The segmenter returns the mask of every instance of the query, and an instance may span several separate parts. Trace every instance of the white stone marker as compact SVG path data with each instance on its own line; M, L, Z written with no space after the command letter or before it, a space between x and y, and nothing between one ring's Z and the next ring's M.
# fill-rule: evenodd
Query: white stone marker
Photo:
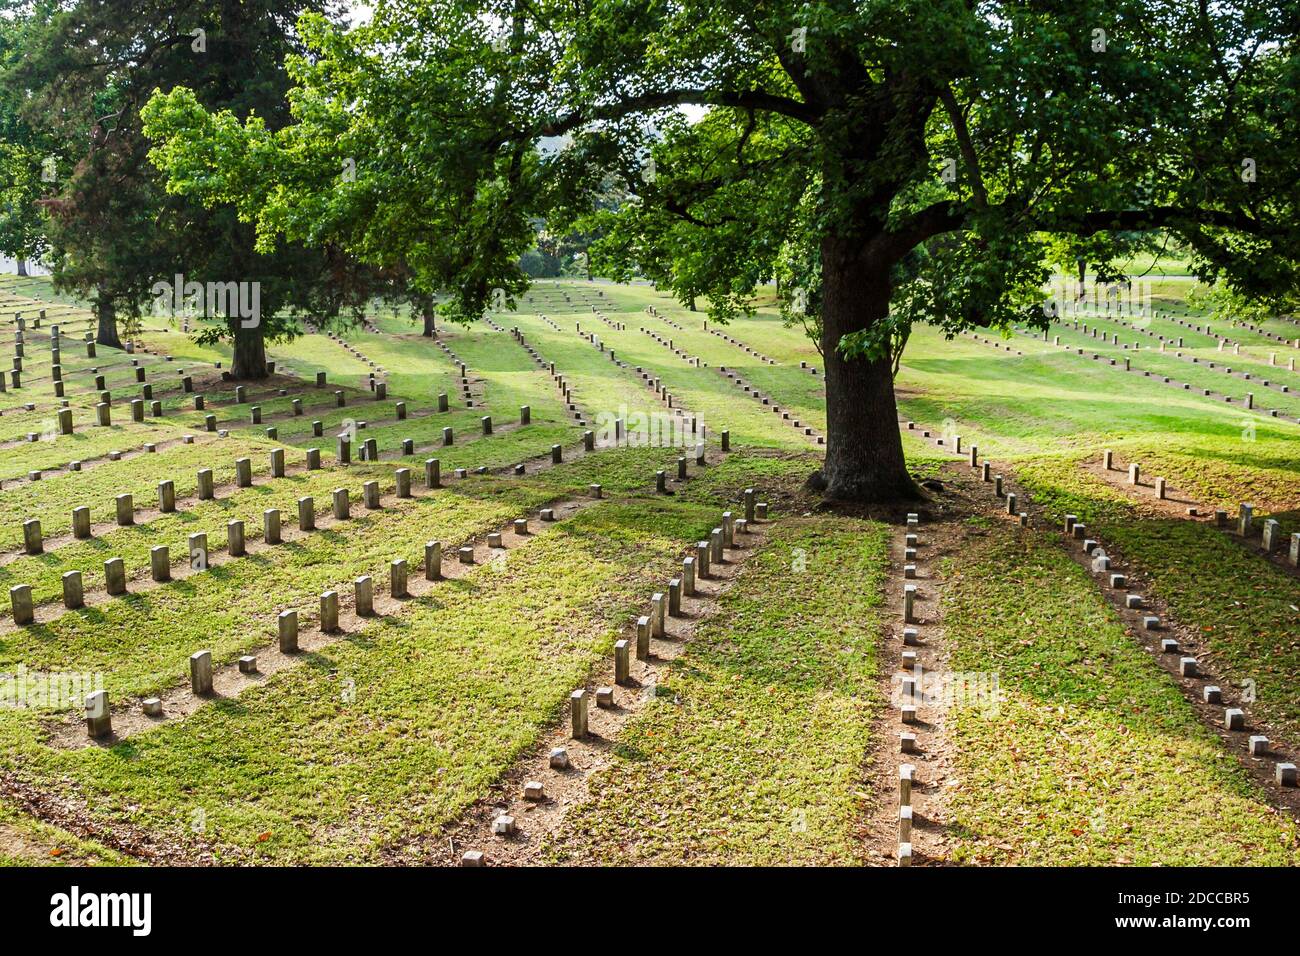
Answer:
M34 619L34 611L31 586L23 584L11 587L10 591L11 607L15 624L24 625L32 623Z
M290 653L298 650L298 636L299 632L298 619L298 614L296 610L287 610L280 613L277 618L277 624L278 646L281 653Z
M637 621L637 636L636 655L639 660L649 660L650 652L651 620L649 616L640 616Z
M666 595L661 592L657 592L652 595L651 602L651 636L657 638L663 638L665 634L666 614L667 604Z
M213 686L212 654L210 650L202 650L190 655L190 676L192 693L199 696L212 694Z
M26 554L31 555L41 554L43 550L43 538L40 519L27 519L23 524L24 549Z
M1262 546L1267 553L1272 553L1280 547L1281 541L1281 527L1278 521L1270 518L1265 520L1263 524Z
M263 541L268 544L281 544L281 512L277 509L266 509L263 514Z
M358 616L370 616L374 614L373 601L373 581L369 575L358 577L354 582L354 595L355 611Z
M151 578L157 582L166 582L171 579L169 547L165 546L153 546L150 551Z
M915 781L915 766L910 764L901 764L899 768L899 792L900 806L911 805L912 788Z
M1253 505L1242 503L1240 507L1238 523L1238 533L1244 537L1248 537L1252 533L1253 527Z
M584 739L588 733L588 697L586 689L578 689L571 693L570 700L571 738L576 739Z
M90 508L82 506L74 509L72 513L72 529L74 537L80 539L86 539L91 537L91 523Z
M111 720L107 691L99 690L88 695L85 699L85 720L88 736L94 739L101 739L112 735Z
M314 498L306 496L298 499L297 503L298 511L298 525L300 531L311 531L315 529L315 519Z
M120 595L126 593L126 579L123 561L119 558L112 558L104 562L106 590L109 595Z
M339 614L339 601L337 592L328 589L320 595L320 630L325 633L331 633L339 630L338 620Z
M409 596L408 585L408 573L407 562L403 559L396 559L390 563L390 594L395 598L405 598Z
M81 571L72 570L64 573L61 579L62 583L63 601L65 607L71 610L80 608L84 606L84 591Z
M918 589L917 585L913 585L909 584L904 586L904 623L911 624L919 623L916 618L914 605Z
M336 520L347 520L350 516L350 502L348 490L344 488L333 489L332 496L332 503L333 515Z
M1225 726L1228 730L1245 730L1245 716L1244 711L1238 708L1229 708L1225 710L1224 720Z
M621 639L614 644L615 669L615 683L623 685L630 683L630 648L627 640Z

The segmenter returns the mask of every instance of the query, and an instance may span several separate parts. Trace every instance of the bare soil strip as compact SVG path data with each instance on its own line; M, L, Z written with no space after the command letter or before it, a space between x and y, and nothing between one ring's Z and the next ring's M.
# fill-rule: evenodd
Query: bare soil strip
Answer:
M914 530L902 525L891 540L890 571L885 590L886 621L878 654L881 698L886 701L877 724L875 745L865 786L874 810L867 822L868 855L880 865L897 866L900 840L900 801L899 768L906 763L916 768L912 787L910 840L913 850L912 865L944 865L949 857L949 826L946 792L953 783L954 750L946 731L947 715L941 701L903 698L902 677L914 677L921 689L924 674L948 671L950 654L944 640L941 567L944 559L962 549L966 539L965 518L976 511L968 486L945 478L943 490L932 490L930 499L915 504L920 523ZM904 578L906 536L910 532L918 535L915 579ZM917 624L904 622L904 587L910 583L917 586L914 608ZM903 724L901 708L905 704L917 707L916 723ZM915 734L917 752L903 753L901 734ZM916 630L916 645L905 644L904 629ZM903 652L915 652L916 662L904 664Z

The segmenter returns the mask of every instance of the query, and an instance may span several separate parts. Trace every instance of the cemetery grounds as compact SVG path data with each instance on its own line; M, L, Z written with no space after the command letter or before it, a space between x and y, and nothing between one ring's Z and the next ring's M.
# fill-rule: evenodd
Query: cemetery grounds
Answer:
M1162 280L1149 314L1067 308L1045 332L913 333L895 383L905 450L926 497L891 508L830 507L803 485L824 446L821 356L766 300L752 317L718 327L645 285L543 280L511 311L425 339L407 314L376 311L362 328L307 334L269 349L276 373L267 383L223 382L230 355L159 319L147 319L130 353L86 345L91 314L38 279L1 279L0 578L9 596L0 623L0 862L18 866L119 864L1296 865L1300 736L1300 325L1286 317L1247 327L1188 307L1186 281Z

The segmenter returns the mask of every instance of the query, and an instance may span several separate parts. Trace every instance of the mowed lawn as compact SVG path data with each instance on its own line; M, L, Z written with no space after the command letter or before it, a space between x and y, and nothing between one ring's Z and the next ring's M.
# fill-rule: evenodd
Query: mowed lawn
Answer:
M1202 723L1170 679L1126 631L1082 569L1036 532L975 529L971 545L943 568L946 633L954 671L995 673L1003 698L997 707L956 704L950 724L957 751L955 780L947 781L956 861L967 863L1034 865L1297 865L1296 823L1275 812L1268 799Z
M176 364L230 361L226 346L202 346L151 319L144 341L177 360L150 359L166 414L132 424L125 401L139 393L128 365L113 371L114 427L12 448L6 456L0 547L21 549L22 519L39 517L48 535L67 534L72 507L89 506L96 522L112 521L116 493L152 510L159 480L173 479L178 498L193 496L199 467L232 483L236 457L251 457L256 485L122 528L0 564L0 585L32 584L37 602L57 606L64 571L83 570L89 588L102 583L104 558L123 556L133 583L146 579L149 547L166 543L181 562L186 534L203 530L219 552L229 519L242 519L255 542L265 508L278 508L291 528L302 495L324 513L337 486L352 492L352 520L200 575L0 636L0 667L99 671L117 703L186 684L189 653L210 647L218 664L274 642L276 613L291 606L311 617L318 594L367 573L384 582L388 560L404 557L417 575L426 540L458 545L561 499L582 499L585 509L492 562L359 629L244 692L101 749L51 746L47 725L68 715L0 708L0 776L61 803L104 844L128 830L141 860L161 848L181 859L225 863L418 863L443 853L446 832L533 747L685 554L752 485L775 505L771 535L614 745L614 759L543 847L543 859L559 864L859 864L867 860L865 778L880 716L877 653L890 609L882 605L891 527L811 505L799 487L825 450L719 373L732 368L809 426L824 428L821 362L813 343L765 300L756 314L720 328L646 285L542 283L494 323L439 330L465 362L480 401L464 406L457 367L404 313L372 316L379 333L350 328L341 335L382 368L390 393L379 402L365 384L371 365L319 333L270 348L293 388L235 406L224 387L210 409L231 432L217 439L173 381ZM1115 616L1087 575L1039 533L978 524L943 571L952 670L997 673L1005 696L997 715L960 707L948 723L957 763L944 791L952 809L951 855L959 864L1296 864L1296 834ZM1010 351L917 328L897 379L901 415L936 433L955 432L1009 469L1054 519L1076 512L1142 572L1176 619L1203 634L1206 663L1228 682L1258 687L1257 713L1290 739L1300 739L1298 580L1210 526L1155 515L1084 469L1107 448L1215 507L1251 501L1292 528L1300 511L1300 426L1256 416L1246 438L1241 411L1018 335ZM565 377L588 420L668 411L641 374L661 379L715 445L728 428L734 451L667 496L651 495L656 470L673 472L682 448L611 448L516 478L509 467L579 443L582 430L553 380L508 333L515 326ZM0 807L0 863L130 861L7 805ZM198 440L30 483L25 472L188 433ZM439 457L447 488L405 503L391 500L394 468L411 467L418 487L425 457ZM362 419L386 460L336 466L333 435ZM912 474L940 478L949 455L904 430ZM326 468L270 479L269 451L285 447L291 468L321 447ZM18 439L49 411L26 412L5 404L0 441ZM363 481L379 481L386 507L370 513L358 501ZM84 381L72 395L80 426L96 398ZM275 419L276 439L251 422L251 403ZM0 291L42 293L41 279L0 285ZM451 395L450 412L434 412L439 392ZM517 426L520 405L531 406L532 425ZM347 388L347 406L334 407L333 387ZM302 417L288 413L294 396L309 404ZM497 472L454 479L455 467ZM492 415L497 434L482 435L481 416ZM643 326L702 364L673 353Z
M881 588L887 571L887 526L826 517L784 519L774 525L768 546L743 569L716 616L700 627L689 647L657 685L654 697L619 738L612 765L592 782L590 800L570 813L562 830L549 838L545 857L557 864L766 865L858 864L864 862L862 781L874 737L872 725L880 707L876 653L883 613Z

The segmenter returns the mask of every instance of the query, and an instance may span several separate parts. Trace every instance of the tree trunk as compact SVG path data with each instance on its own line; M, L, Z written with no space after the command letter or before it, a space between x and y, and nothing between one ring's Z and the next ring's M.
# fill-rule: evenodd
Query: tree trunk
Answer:
M16 261L17 276L22 277L28 277L27 262L25 258L18 258Z
M435 311L431 303L427 303L422 306L423 324L423 330L422 335L426 337L434 337L436 333L435 318Z
M891 361L887 352L876 359L846 358L836 348L842 336L865 329L887 317L891 290L887 264L869 262L861 251L864 244L828 238L822 243L822 349L825 365L827 422L826 458L819 483L831 499L872 502L918 497L919 493L907 470L897 418Z
M122 349L123 345L120 339L117 326L116 304L114 299L102 287L97 291L95 303L95 311L97 319L97 327L96 344L117 349Z
M692 295L689 300L689 311L693 312L697 312L696 298Z
M236 320L231 323L233 329L234 351L231 374L234 379L263 379L268 377L263 327L259 324L251 328L245 328Z
M1079 298L1082 298L1084 294L1083 289L1086 277L1086 260L1082 259L1077 260L1078 278L1080 288L1079 293Z

